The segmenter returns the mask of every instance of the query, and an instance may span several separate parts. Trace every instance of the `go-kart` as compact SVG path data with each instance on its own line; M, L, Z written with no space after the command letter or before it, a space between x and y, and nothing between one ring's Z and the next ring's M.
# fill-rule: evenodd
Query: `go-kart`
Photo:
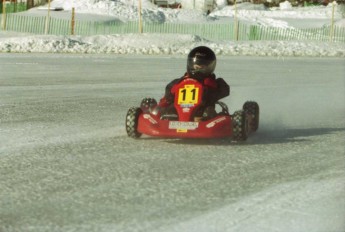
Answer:
M153 98L144 98L141 103L140 107L133 107L128 110L126 117L126 130L129 137L135 138L139 138L142 134L150 136L170 138L219 138L230 137L234 140L239 141L243 141L247 139L250 133L254 132L258 129L259 123L259 107L257 103L253 101L249 101L245 102L242 109L235 112L231 115L226 104L219 101L216 104L221 108L211 117L198 114L203 106L203 85L195 79L187 78L178 84L173 105L174 109L173 113L165 113L161 111L157 105L157 101Z

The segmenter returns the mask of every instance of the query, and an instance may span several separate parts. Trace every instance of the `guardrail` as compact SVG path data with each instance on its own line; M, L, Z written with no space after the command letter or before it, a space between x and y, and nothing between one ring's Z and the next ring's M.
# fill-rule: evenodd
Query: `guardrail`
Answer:
M143 23L143 33L163 33L194 34L206 39L217 41L224 40L237 40L241 41L250 40L301 40L326 41L345 42L345 28L341 27L327 27L306 29L284 28L268 27L264 26L250 25L239 23L235 28L235 24L218 24L214 23L206 24L190 24L168 23ZM5 19L6 23L1 22L1 25L5 25L5 30L19 32L38 34L65 35L70 35L70 34L90 36L91 35L98 35L134 33L139 33L139 27L138 22L126 22L128 23L116 22L76 21L73 27L73 33L71 33L72 21L68 20L53 18L49 18L47 31L47 17L37 16L28 16L17 14L6 14Z

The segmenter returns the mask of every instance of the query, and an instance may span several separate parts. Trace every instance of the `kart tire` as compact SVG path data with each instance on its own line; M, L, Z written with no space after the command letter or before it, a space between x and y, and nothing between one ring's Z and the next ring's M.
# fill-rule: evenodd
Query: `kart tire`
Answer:
M235 112L234 113L232 116L232 131L233 129L232 139L236 141L244 141L248 138L249 130L249 125L247 117L247 115L244 110L240 110Z
M259 126L259 106L257 102L251 101L247 101L243 106L243 110L252 117L250 124L251 131L257 131Z
M153 98L146 98L142 99L140 106L140 107L144 112L148 112L156 106L157 106L157 101Z
M138 132L137 128L138 126L138 120L139 116L142 112L143 111L139 108L137 107L133 107L129 109L126 116L126 127L127 135L132 138L139 138L142 134Z

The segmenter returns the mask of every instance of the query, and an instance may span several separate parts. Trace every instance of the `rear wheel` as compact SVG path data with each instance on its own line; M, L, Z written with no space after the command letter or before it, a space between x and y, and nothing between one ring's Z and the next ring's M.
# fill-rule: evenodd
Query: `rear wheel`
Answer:
M257 130L259 126L259 107L258 103L257 103L253 101L248 101L243 105L243 109L251 118L250 123L250 127L252 131L257 131Z
M137 107L133 107L129 109L126 116L126 127L127 135L132 138L139 138L142 134L138 132L137 128L138 126L138 120L139 116L142 112L143 111L139 108Z
M233 129L232 139L236 141L244 141L248 138L249 130L249 126L245 111L244 110L240 110L235 112L234 113L232 116L232 131Z

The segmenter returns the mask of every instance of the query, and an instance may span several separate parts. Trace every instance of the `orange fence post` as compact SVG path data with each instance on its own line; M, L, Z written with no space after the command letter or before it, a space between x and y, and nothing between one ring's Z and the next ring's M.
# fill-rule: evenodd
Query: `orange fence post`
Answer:
M4 0L2 2L2 19L1 23L2 21L1 25L2 24L1 26L2 30L6 30L6 1Z
M74 35L75 31L75 9L73 6L72 10L72 14L71 25L71 35Z

